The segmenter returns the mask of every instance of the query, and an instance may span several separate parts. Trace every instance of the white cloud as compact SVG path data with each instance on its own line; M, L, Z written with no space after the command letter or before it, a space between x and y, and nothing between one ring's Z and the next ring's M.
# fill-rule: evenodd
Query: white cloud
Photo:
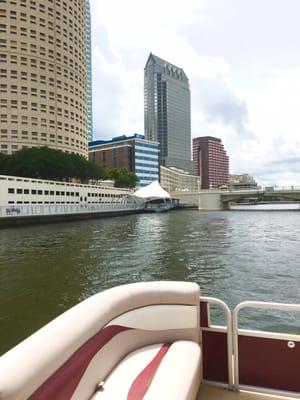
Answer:
M300 152L299 132L300 116L298 110L300 102L300 69L283 67L275 69L254 59L248 66L237 62L239 54L235 54L234 61L229 62L221 52L214 52L201 53L201 42L209 43L212 26L214 26L214 15L209 15L209 6L216 0L187 0L183 3L178 0L153 0L149 3L139 0L91 0L92 11L93 45L94 116L95 138L103 137L107 138L125 133L144 132L143 111L143 69L150 51L183 68L189 76L192 94L192 136L210 135L222 138L230 157L232 172L246 172L255 174L256 178L266 184L272 180L282 184L287 178L290 184L300 183L300 178L294 163L273 164L274 161L286 160L290 156L297 156ZM195 34L199 26L208 30L203 32L201 37Z

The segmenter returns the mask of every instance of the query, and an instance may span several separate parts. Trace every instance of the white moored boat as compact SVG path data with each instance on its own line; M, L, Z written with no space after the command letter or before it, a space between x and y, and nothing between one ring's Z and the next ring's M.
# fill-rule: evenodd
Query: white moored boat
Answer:
M232 313L223 301L214 298L201 296L199 287L196 283L178 282L150 282L130 284L110 289L89 298L58 317L0 358L0 400L206 400L254 400L287 398L300 398L299 364L300 356L300 336L239 329L239 313L246 308L268 308L289 311L300 311L300 306L275 303L249 302L240 303ZM209 304L217 305L222 308L226 317L226 326L211 325ZM262 393L270 394L266 399Z
M76 220L106 216L119 215L139 212L144 209L144 200L133 195L131 189L116 188L104 181L101 185L97 184L84 184L19 177L0 175L0 226L10 226L19 224L54 221Z
M233 204L229 206L229 209L235 211L290 211L299 210L300 212L300 202L291 202L275 201L272 201L268 202L248 202Z

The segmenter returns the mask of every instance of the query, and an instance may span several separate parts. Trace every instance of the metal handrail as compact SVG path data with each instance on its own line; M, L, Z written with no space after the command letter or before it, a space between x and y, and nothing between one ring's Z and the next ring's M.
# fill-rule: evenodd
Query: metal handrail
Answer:
M228 357L227 361L228 365L228 370L229 388L233 388L234 386L233 360L232 355L233 351L232 330L232 315L231 311L225 302L219 299L211 297L200 296L200 302L205 302L209 304L213 304L217 305L221 307L225 313L226 317L227 340L227 351ZM210 314L208 314L209 319L210 321Z
M238 333L239 335L238 321L239 313L242 309L247 308L263 309L289 311L295 312L300 311L300 304L275 303L271 302L251 301L246 301L241 303L236 306L232 313L232 328L233 344L234 366L234 386L237 391L239 388L239 368L238 345ZM264 332L256 330L251 331L254 332L258 332L260 337L268 337L273 334L270 332ZM289 335L290 340L300 340L300 336L296 335ZM286 335L278 333L276 335L278 339L282 339L286 340Z
M80 213L82 214L85 213L102 212L116 210L139 209L143 208L143 205L140 205L133 203L122 204L118 203L90 203L86 204L18 204L4 206L0 206L0 218L4 217L8 217L12 218L18 216L30 216L53 215Z

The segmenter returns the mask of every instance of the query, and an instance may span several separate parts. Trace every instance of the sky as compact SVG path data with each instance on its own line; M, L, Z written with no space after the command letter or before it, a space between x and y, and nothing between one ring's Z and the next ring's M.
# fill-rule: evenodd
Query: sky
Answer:
M146 62L150 52L184 69L190 81L192 108L192 137L211 135L221 139L230 158L230 173L249 173L262 185L300 185L300 0L294 0L90 0L92 20L93 90L94 139L108 139L114 136L144 132L143 75Z

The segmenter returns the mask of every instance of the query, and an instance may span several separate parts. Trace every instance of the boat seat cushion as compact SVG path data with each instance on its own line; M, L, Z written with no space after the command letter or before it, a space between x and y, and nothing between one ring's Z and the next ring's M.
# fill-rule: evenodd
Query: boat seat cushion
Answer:
M171 344L163 343L143 347L131 353L118 364L100 386L97 392L92 396L91 400L157 400L161 399L166 400L193 400L196 398L201 379L201 353L199 344L191 341L177 341Z

